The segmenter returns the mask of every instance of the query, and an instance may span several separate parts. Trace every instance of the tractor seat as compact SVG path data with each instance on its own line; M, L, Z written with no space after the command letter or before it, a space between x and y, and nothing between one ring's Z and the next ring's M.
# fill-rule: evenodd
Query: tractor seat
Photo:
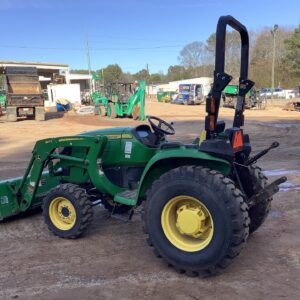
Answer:
M120 98L122 99L118 99L118 102L121 104L127 104L129 100L124 98Z
M142 124L132 129L132 133L136 138L138 140L144 145L151 148L155 148L159 146L159 139L157 135L152 132L149 125L146 125Z

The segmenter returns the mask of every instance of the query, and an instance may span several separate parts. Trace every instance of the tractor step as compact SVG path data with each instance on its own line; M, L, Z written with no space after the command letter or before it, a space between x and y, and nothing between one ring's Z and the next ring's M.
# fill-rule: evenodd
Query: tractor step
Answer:
M132 218L134 214L134 208L132 208L128 213L124 214L113 213L115 212L113 210L111 214L110 217L111 215L111 217L124 222L129 222Z
M114 196L114 201L120 203L128 205L133 205L135 204L135 200L137 192L136 188L135 190L126 190L119 193Z

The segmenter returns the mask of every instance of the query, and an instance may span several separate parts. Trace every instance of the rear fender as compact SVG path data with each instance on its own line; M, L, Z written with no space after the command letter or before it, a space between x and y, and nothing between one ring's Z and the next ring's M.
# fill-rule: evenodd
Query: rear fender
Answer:
M136 203L139 203L145 198L147 190L151 187L152 183L162 175L170 170L181 166L188 165L194 165L207 167L211 169L216 170L220 172L226 176L230 173L231 169L231 165L228 161L218 158L212 156L206 153L198 151L197 149L193 150L187 149L178 149L174 150L169 150L161 151L154 155L148 163L141 177L136 199Z

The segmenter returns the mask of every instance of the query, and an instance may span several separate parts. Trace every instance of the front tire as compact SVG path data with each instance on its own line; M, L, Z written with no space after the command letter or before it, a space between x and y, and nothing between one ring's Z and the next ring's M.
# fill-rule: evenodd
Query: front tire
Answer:
M154 182L147 196L143 216L144 228L149 237L149 244L154 247L154 253L165 260L168 264L174 266L176 270L194 276L204 273L213 274L227 267L240 252L248 236L249 228L248 207L244 200L242 193L235 187L232 181L216 171L196 166L184 166L172 170L166 173Z
M51 232L60 237L73 239L78 237L86 231L92 219L93 213L91 200L89 200L85 190L73 184L68 183L59 185L51 190L45 198L43 204L43 212L44 220Z

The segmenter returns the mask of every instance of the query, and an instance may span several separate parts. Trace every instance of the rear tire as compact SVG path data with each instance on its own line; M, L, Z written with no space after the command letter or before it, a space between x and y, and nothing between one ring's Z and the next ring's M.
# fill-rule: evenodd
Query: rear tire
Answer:
M117 114L115 105L113 103L109 103L109 110L110 112L109 117L113 119L116 118L117 118Z
M140 119L140 107L139 105L135 105L132 110L132 117L135 121L136 120Z
M250 224L249 228L250 234L256 231L264 222L271 208L271 204L272 198L266 198L268 199L264 199L260 202L249 209ZM261 170L261 168L257 166L251 166L250 168L250 172L253 178L254 184L254 191L256 194L259 190L263 188L268 184L268 180ZM248 195L249 198L253 195Z
M15 107L7 107L6 116L8 122L16 122L17 120L17 108Z
M63 238L75 239L85 232L90 224L93 216L92 204L87 195L84 189L81 188L76 185L68 183L69 184L62 184L52 189L45 198L43 204L43 212L44 220L51 232L60 237Z
M35 120L38 121L45 121L45 111L44 107L36 107L35 110Z
M149 235L149 243L154 249L154 253L163 259L181 273L185 272L189 275L197 276L201 273L213 274L227 267L240 252L244 243L248 237L249 229L248 207L244 200L243 195L234 185L232 181L216 171L196 166L184 166L172 170L166 173L154 182L148 193L143 212L144 231ZM197 225L195 230L192 234L194 224L200 224L199 231ZM200 218L200 222L196 220Z
M106 111L106 107L104 105L100 105L99 108L99 115L102 117L106 116L107 112Z

